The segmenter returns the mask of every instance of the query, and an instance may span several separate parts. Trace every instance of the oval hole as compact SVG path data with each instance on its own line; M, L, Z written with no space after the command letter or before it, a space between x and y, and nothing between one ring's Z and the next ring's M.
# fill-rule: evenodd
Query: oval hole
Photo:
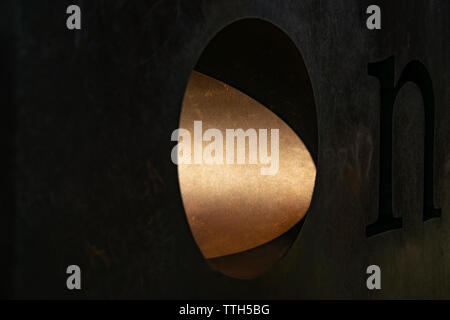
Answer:
M218 33L205 49L191 75L184 97L180 120L179 142L177 147L179 183L184 207L193 236L203 255L213 267L230 276L238 278L253 278L265 272L285 254L298 235L311 202L316 176L317 148L317 121L312 88L304 62L296 46L282 30L270 23L259 19L244 19L231 24Z

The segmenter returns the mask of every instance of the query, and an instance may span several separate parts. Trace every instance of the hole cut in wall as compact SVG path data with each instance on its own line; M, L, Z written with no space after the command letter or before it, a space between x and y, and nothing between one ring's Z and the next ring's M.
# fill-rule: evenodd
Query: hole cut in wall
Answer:
M243 19L225 27L206 47L191 75L184 98L180 118L180 128L185 129L179 139L178 158L186 160L178 162L178 174L183 204L193 236L203 255L213 267L230 276L238 278L253 278L265 272L284 256L297 237L310 206L316 178L317 148L317 126L316 111L311 83L303 59L294 43L282 30L270 23L259 19ZM245 134L239 145L239 137L227 138L228 130L239 130ZM227 156L231 148L233 155L230 162ZM245 155L239 164L239 154ZM267 156L263 162L262 153Z

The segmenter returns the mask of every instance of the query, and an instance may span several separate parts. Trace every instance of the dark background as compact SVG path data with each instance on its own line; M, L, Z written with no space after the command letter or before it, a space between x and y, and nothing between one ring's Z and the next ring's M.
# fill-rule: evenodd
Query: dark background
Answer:
M39 1L8 0L1 3L1 60L2 94L1 139L3 154L1 158L2 187L1 238L2 296L19 298L438 298L450 298L450 98L449 27L450 1L375 1L382 8L382 30L371 31L366 28L366 9L373 1L178 0L148 1L141 0ZM299 235L288 254L268 272L253 280L233 279L213 270L203 258L192 237L184 213L178 187L176 168L170 160L170 134L177 126L182 99L189 75L207 44L222 29L234 21L248 17L264 19L282 29L299 49L309 74L317 107L318 141L318 173L312 206ZM367 73L367 64L382 60L395 55L396 78L409 61L417 59L426 66L433 82L436 108L435 135L435 202L442 210L442 217L422 222L423 168L423 109L420 92L414 84L405 85L396 101L394 115L393 188L395 213L403 218L403 229L366 238L366 226L375 221L378 213L379 121L379 82ZM69 31L66 27L66 7L76 3L82 8L82 31ZM66 290L66 266L78 264L82 270L82 291ZM366 266L378 264L382 271L382 291L369 291L366 287Z

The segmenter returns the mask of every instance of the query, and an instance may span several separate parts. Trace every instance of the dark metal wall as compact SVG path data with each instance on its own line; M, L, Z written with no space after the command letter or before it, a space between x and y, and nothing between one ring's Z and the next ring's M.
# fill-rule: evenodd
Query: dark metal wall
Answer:
M8 292L15 297L52 298L450 298L450 98L449 25L450 5L449 1L376 1L382 9L382 30L370 31L365 27L366 9L373 1L357 0L328 1L218 0L96 1L6 1L11 24L3 31L14 35L14 43L7 47L12 56L2 56L3 70L13 70L11 98L3 115L11 125L2 138L6 146L4 176L10 187L3 215L9 243L14 243L13 259L8 268ZM177 126L182 99L189 75L207 44L220 30L234 21L248 17L264 19L282 29L294 42L303 56L314 90L319 132L317 181L312 206L298 237L287 255L268 272L253 280L233 279L213 270L202 257L190 233L180 198L176 168L170 160L171 133ZM403 216L403 229L366 238L366 226L375 221L378 213L379 123L380 96L378 79L368 75L368 64L391 56L395 56L396 78L410 60L420 60L432 77L435 99L435 201L442 209L442 217L422 222L423 168L423 109L420 92L414 84L408 84L402 89L395 103L394 122L393 192L395 213ZM78 3L82 9L82 31L70 31L65 28L66 7ZM82 270L82 291L70 292L66 289L66 266L78 264ZM370 291L366 288L366 266L378 264L382 271L382 290Z

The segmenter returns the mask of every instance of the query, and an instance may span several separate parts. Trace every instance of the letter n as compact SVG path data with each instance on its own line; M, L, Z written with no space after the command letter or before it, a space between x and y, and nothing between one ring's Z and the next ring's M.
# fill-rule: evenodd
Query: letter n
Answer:
M419 88L423 98L425 121L425 145L423 209L423 221L427 220L431 218L440 216L440 209L434 208L434 126L435 116L434 112L435 108L434 96L431 78L424 65L418 61L411 61L404 69L397 84L395 86L395 58L392 56L387 59L379 62L368 64L368 71L369 75L377 77L380 83L380 94L381 98L380 103L380 148L379 213L377 221L373 224L368 226L366 230L367 237L386 231L396 229L402 227L402 218L395 218L393 214L392 197L392 131L394 102L401 88L408 82L414 82Z

